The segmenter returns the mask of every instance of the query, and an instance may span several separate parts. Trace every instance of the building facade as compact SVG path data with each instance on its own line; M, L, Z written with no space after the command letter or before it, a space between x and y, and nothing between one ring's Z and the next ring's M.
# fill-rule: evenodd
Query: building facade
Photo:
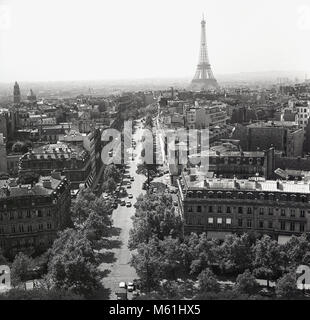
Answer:
M179 200L185 226L184 229L186 233L193 231L198 232L206 232L209 238L218 238L223 239L226 234L235 233L241 234L242 233L252 231L263 234L268 234L280 241L293 235L299 235L310 230L310 186L309 182L265 180L264 178L236 179L221 179L217 178L209 179L200 178L197 176L182 174L182 178L178 181L179 191Z
M70 191L70 186L68 181L64 176L54 173L51 176L41 177L38 183L34 185L17 185L16 179L0 180L0 247L3 252L13 257L17 252L22 251L31 254L35 252L41 252L51 245L56 237L57 232L68 226L70 222L70 206L71 202Z
M92 180L91 173L92 169L90 155L83 147L62 143L58 143L56 144L51 144L36 148L25 154L19 159L19 174L23 174L27 172L34 172L41 175L49 175L53 170L60 172L68 178L72 189L79 189L80 184L90 185Z

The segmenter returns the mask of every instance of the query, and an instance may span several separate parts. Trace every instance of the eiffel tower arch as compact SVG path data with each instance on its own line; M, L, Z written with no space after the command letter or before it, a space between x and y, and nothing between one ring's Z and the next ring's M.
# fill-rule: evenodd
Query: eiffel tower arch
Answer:
M194 91L214 90L220 88L213 74L209 60L208 56L206 38L206 26L205 28L206 22L204 17L201 22L201 37L200 48L199 61L196 70L196 72L189 88Z

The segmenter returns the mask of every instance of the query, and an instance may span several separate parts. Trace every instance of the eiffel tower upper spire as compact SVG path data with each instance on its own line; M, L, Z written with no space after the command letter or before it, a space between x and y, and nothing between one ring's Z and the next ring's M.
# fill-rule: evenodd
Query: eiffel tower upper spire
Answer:
M209 60L207 49L206 36L206 22L203 15L201 23L201 37L200 48L199 61L197 66L195 75L191 83L191 89L200 91L202 90L215 89L219 87L217 82L213 74Z

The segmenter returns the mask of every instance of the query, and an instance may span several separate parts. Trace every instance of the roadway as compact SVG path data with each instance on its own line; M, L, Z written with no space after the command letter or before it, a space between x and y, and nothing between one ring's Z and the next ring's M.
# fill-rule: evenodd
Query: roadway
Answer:
M134 214L135 210L134 206L136 199L141 193L146 193L142 189L142 185L146 178L145 176L136 174L137 165L138 163L142 148L141 139L143 131L140 120L138 123L138 127L136 131L133 135L133 138L136 142L136 150L128 149L130 156L133 150L134 158L133 162L129 156L130 160L127 165L129 166L126 170L126 174L130 174L130 176L135 178L131 185L131 189L127 189L127 192L133 195L133 199L123 198L121 199L132 203L132 207L120 206L119 204L117 209L113 210L112 216L113 226L115 231L113 237L108 239L111 241L112 245L110 249L104 249L105 253L110 257L108 261L100 265L101 271L106 270L108 274L102 280L104 287L111 290L110 299L115 300L116 298L115 292L118 288L119 282L123 281L128 282L138 278L134 268L130 266L131 253L128 247L129 231L132 227L132 220L131 218ZM129 293L127 298L131 299L131 294Z

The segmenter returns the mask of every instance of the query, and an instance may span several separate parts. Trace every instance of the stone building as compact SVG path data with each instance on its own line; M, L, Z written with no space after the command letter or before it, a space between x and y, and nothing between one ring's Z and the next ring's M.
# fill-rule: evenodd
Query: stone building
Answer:
M184 229L186 233L193 231L198 232L206 232L209 238L224 238L226 234L235 233L239 234L252 231L262 234L268 234L281 242L293 235L299 235L310 230L310 181L291 181L269 180L257 177L246 179L203 178L205 176L183 173L182 178L178 181L179 193L179 203L184 221Z
M289 122L258 122L245 126L237 125L232 138L240 140L240 145L244 151L250 151L265 150L273 146L277 151L281 151L285 156L292 157L297 157L302 155L304 138L304 133L303 129L298 127L295 123Z
M49 175L54 170L60 172L67 177L70 182L72 189L79 189L80 184L86 184L88 187L92 182L92 178L91 171L92 169L90 155L83 147L62 143L57 143L35 148L21 157L19 161L19 173L23 174L27 172L34 172L41 175Z
M70 222L70 206L71 202L69 181L58 173L54 173L50 176L41 177L38 183L31 185L18 185L15 179L4 180L0 180L0 247L3 252L13 257L17 252L22 251L31 254L35 252L41 252L51 245L56 236L57 232L68 226Z

